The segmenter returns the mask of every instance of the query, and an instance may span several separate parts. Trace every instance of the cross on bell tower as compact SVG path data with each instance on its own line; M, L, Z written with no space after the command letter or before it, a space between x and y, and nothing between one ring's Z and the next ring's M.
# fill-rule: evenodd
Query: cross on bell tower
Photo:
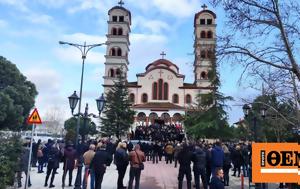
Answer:
M204 4L201 6L203 9L204 10L208 7L206 6L208 5Z
M165 55L166 57L166 54L163 50L160 55L162 56L162 58L163 60Z
M124 0L120 0L118 3L121 7L125 4L123 1Z

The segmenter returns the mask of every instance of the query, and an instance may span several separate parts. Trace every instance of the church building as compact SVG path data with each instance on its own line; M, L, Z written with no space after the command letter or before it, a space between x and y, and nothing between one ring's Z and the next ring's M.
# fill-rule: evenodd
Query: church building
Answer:
M214 58L214 53L216 41L216 14L203 5L201 11L195 14L194 21L194 45L194 53L195 57L194 62L194 83L188 83L184 82L185 76L179 69L175 62L165 59L165 52L161 53L161 58L147 64L143 73L136 73L137 81L127 81L127 85L129 92L129 98L132 103L132 108L136 111L135 120L135 126L140 125L149 125L157 121L163 122L166 124L181 124L182 117L188 109L192 107L196 100L198 94L202 94L209 93L212 89L211 83L208 77L208 72L211 68L211 64ZM113 7L108 12L109 18L108 22L107 41L106 43L107 47L105 58L105 62L104 89L105 92L111 88L121 73L127 79L127 73L130 68L128 57L130 43L129 39L131 22L131 12L124 7L121 0L118 6Z

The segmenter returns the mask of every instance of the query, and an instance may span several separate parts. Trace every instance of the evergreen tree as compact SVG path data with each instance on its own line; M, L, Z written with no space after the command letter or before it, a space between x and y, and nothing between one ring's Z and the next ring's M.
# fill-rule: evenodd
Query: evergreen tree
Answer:
M131 125L132 124L133 124L135 112L131 109L131 104L129 100L129 94L124 77L120 74L121 76L119 77L117 82L115 82L114 86L110 89L108 93L106 93L106 103L104 111L103 110L104 115L105 116L101 117L102 123L101 131L102 131L108 135L108 136L115 135L118 139L128 131Z
M96 125L90 118L81 118L80 121L79 133L83 142L86 138L86 135L92 135L97 134ZM68 140L75 142L76 142L76 138L77 120L79 118L75 117L72 117L70 118L64 122L64 127L67 132L65 139Z
M187 133L190 137L197 139L202 138L212 138L229 139L233 137L234 129L230 127L227 121L228 117L227 113L224 109L228 106L224 103L228 100L232 100L232 97L228 96L225 96L218 90L220 86L219 74L217 68L216 60L215 57L212 61L212 66L208 73L208 77L211 83L212 89L210 93L204 94L199 94L197 97L197 101L195 109L188 111L184 123L186 127Z
M256 132L257 140L260 141L274 142L291 141L293 140L293 130L297 125L295 107L293 107L293 103L289 101L281 101L276 94L264 94L255 98L252 104L252 109L246 119L247 124L248 124L252 134L252 138L254 141L254 132ZM266 107L266 116L263 118L260 111L262 107ZM254 127L253 120L256 116L256 128Z
M0 130L6 129L11 130L17 130L31 128L27 126L26 119L29 115L30 111L35 103L35 98L38 93L34 84L27 79L12 62L1 56L0 57Z

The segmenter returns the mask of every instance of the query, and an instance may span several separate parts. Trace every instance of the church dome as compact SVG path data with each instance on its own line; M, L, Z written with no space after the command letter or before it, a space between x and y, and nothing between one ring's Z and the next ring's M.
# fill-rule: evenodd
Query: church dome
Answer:
M156 67L160 67L160 66L164 67L168 67L167 68L172 70L176 73L178 74L179 73L179 69L177 65L168 60L164 59L159 59L151 63L146 67L146 71L147 71Z

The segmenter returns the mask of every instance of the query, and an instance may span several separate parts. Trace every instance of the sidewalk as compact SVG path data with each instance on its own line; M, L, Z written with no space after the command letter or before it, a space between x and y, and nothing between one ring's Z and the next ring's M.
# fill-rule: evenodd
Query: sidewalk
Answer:
M178 168L174 168L174 164L166 164L163 160L157 164L152 164L152 162L145 162L145 168L142 172L141 176L140 189L177 189L177 182ZM116 168L113 163L110 167L108 167L103 179L102 188L105 189L117 189L117 180L118 174ZM38 189L45 188L44 183L46 174L42 173L38 174L37 172L37 168L32 168L31 173L31 179L32 185L29 189ZM224 188L228 189L241 189L241 177L232 177L230 174L230 186ZM62 163L58 170L58 174L56 174L54 181L55 188L61 188L62 179ZM124 180L124 185L127 186L129 177L129 168L128 166ZM246 177L244 181L244 189L250 188L248 186L248 178ZM274 184L270 184L268 189L276 189L278 185ZM73 173L73 184L74 184L77 172L76 168ZM25 175L23 174L22 182L25 183ZM67 185L66 189L73 189L75 186L69 187ZM186 188L186 182L184 182L184 189ZM68 177L67 175L66 181L68 181ZM24 189L24 183L22 187ZM192 185L194 182L192 180ZM46 172L46 169L43 170Z

